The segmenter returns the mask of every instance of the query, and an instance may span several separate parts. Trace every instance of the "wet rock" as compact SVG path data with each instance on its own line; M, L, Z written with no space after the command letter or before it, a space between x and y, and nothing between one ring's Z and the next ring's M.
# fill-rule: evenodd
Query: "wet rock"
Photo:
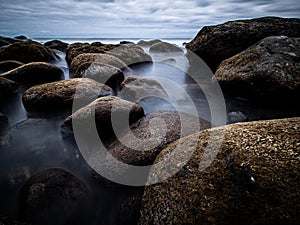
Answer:
M118 125L122 125L120 127L118 126L119 131L129 128L125 125L129 124L130 125L138 120L144 116L144 112L143 108L138 105L128 101L112 96L108 97L103 97L96 100L90 104L74 113L65 120L62 126L62 133L68 135L73 132L72 123L76 123L77 129L81 129L85 131L84 135L88 134L90 129L92 133L93 131L90 126L90 122L96 123L98 134L102 137L110 137L114 135L114 129L112 123L112 119L118 118ZM125 122L124 128L123 126Z
M114 48L120 46L118 45L107 44L103 44L100 42L95 42L91 44L85 43L75 43L70 45L66 52L66 60L69 65L70 65L74 58L81 54L88 53L101 53L103 54L113 49Z
M19 36L14 37L15 39L22 40L28 40L28 38L27 37L23 35L19 35Z
M49 41L45 43L44 42L44 46L46 46L50 48L51 49L55 49L63 52L67 52L66 51L68 47L70 45L66 43L59 40L51 40L53 41Z
M14 94L17 93L19 85L16 83L10 80L4 78L0 76L0 99L7 98L5 97L12 95L10 94Z
M124 75L122 71L116 67L107 64L99 63L92 63L87 62L80 65L78 69L76 71L74 75L74 77L82 77L89 78L101 83L105 84L109 86L115 90L119 88L121 84L124 79Z
M283 35L291 37L300 37L300 19L292 19L273 17L266 17L262 18L258 18L249 20L240 20L227 22L220 25L203 27L194 39L186 45L186 48L194 52L203 59L210 68L214 71L222 61L229 58L253 45L264 38L271 36L276 36Z
M22 99L24 106L28 112L41 111L45 111L61 109L72 109L74 99L80 104L79 108L88 104L94 100L99 97L108 96L113 94L113 90L107 86L90 79L86 78L75 78L70 80L65 80L34 86L27 90L24 94Z
M161 162L161 166L157 167L150 172L148 182L155 182L164 177L179 170L176 174L160 183L147 187L144 193L141 214L140 224L160 224L163 220L163 224L198 224L200 220L202 224L250 224L297 224L299 220L298 212L300 208L300 191L297 185L300 181L299 164L300 166L299 153L300 118L286 119L235 124L222 127L205 130L176 141L163 150L155 162ZM170 155L179 143L183 144L182 151L175 155ZM188 160L188 164L180 163L184 158ZM193 153L192 145L197 148ZM220 139L223 132L224 140Z
M124 62L117 58L113 56L108 54L92 53L84 53L86 54L81 54L74 58L69 68L70 68L70 73L75 74L76 71L80 66L81 65L85 63L90 63L90 64L94 63L98 63L107 64L118 68L119 69L127 68L127 66Z
M156 157L167 145L180 138L211 127L210 123L204 120L194 116L174 111L161 111L154 113L150 113L131 126L131 132L138 140L130 138L125 134L106 148L114 157L123 162L132 165L141 166L152 165ZM113 167L114 165L107 161L107 165ZM120 140L126 141L124 145ZM142 144L139 142L141 141L145 142ZM196 124L199 124L198 128Z
M300 92L300 38L290 38L283 36L273 36L264 39L255 45L250 47L244 51L222 62L215 74L215 77L225 91L234 95L241 95L250 97L257 101L266 100L276 102L280 101L284 102L288 99L290 102L299 100Z
M62 169L51 168L32 176L24 185L20 191L20 196L19 219L34 224L32 225L39 224L51 225L55 224L59 225L76 224L83 224L88 197L88 190L84 183L72 174Z
M151 45L151 46L149 50L150 53L168 53L183 52L183 49L179 47L178 47L175 45L165 42L158 42L158 43Z
M17 43L15 42L20 42L20 40L14 38L4 37L5 36L0 36L0 41L4 41L10 44Z
M137 45L144 46L145 47L150 46L157 43L161 42L161 40L154 39L156 40L148 40L150 41L140 40L137 44Z
M2 136L7 130L9 126L9 124L8 117L4 115L4 114L0 112L0 136Z
M24 64L22 63L17 61L11 60L7 60L0 62L0 73L3 73L16 68Z
M242 113L243 112L238 111L236 112L229 112L227 116L227 123L229 124L241 122L244 122L248 120L247 116Z
M17 42L7 46L2 47L0 50L0 61L9 60L13 60L25 63L36 62L50 62L56 60L57 58L56 54L50 49L43 45L39 43L32 41L28 41L24 42Z
M6 78L19 83L26 84L38 84L50 82L55 81L62 79L64 75L62 70L59 68L49 63L39 62L33 62L31 63L25 64L21 66L0 75L1 77Z
M10 43L8 41L0 39L0 47L9 45Z

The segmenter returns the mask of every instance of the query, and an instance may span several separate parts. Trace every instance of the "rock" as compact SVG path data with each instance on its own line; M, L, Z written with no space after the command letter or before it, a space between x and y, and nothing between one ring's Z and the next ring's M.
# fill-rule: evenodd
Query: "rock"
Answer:
M175 60L177 59L171 58L163 60L159 63L162 63L172 65L176 65L177 61Z
M119 88L121 84L124 79L124 75L122 71L116 67L107 64L99 63L92 63L87 62L80 65L76 71L74 75L74 77L83 77L92 79L100 83L106 84L115 90Z
M69 65L70 65L74 58L81 54L88 53L101 53L103 54L111 50L116 47L120 46L118 45L107 44L103 44L100 42L95 42L91 44L85 43L75 43L70 45L66 52L66 60Z
M146 187L143 198L141 213L140 225L149 224L160 224L163 220L163 224L198 224L200 220L202 224L230 224L234 225L241 224L295 224L299 223L300 197L300 190L297 184L300 182L300 174L299 167L300 163L299 154L300 118L241 123L205 130L176 141L163 150L157 158L156 163L160 161L162 165L151 171L148 182L152 183L165 176L178 170L176 174L160 183ZM170 159L170 154L179 143L183 143L182 147L183 151ZM189 160L187 164L183 166L179 161L185 157ZM219 141L221 132L224 132L224 140ZM192 145L197 148L193 153ZM205 170L202 165L208 166ZM220 146L214 142L220 142Z
M42 62L33 62L31 63L25 64L21 66L0 75L0 77L6 78L19 83L26 84L38 84L50 82L55 81L62 79L64 75L62 70L59 68L51 64Z
M22 40L28 40L28 38L27 37L23 35L19 35L19 36L14 37L15 39Z
M128 101L112 96L100 98L94 101L90 104L74 113L65 120L62 126L62 133L68 135L73 132L72 123L76 123L78 127L85 131L84 135L88 134L91 129L89 123L92 117L93 122L95 121L98 133L102 137L111 137L115 134L112 125L112 115L115 119L117 116L121 125L126 119L125 123L128 122L130 126L132 124L144 116L143 108L138 105ZM117 127L121 130L128 128L126 127ZM129 118L125 117L129 112Z
M44 46L46 46L50 48L51 49L55 49L63 52L67 52L66 51L68 47L70 45L66 43L59 40L51 40L53 41L49 41L45 43L44 42Z
M6 98L8 96L12 94L13 94L17 93L19 85L16 83L10 80L4 78L0 76L0 99Z
M119 94L117 95L120 97L124 99L129 101L136 102L144 99L145 98L154 97L159 98L167 98L168 96L166 92L159 82L153 79L139 77L133 76L127 76L121 85L121 89Z
M291 101L298 101L300 94L300 38L290 38L283 36L273 36L264 39L255 45L250 47L244 51L222 62L215 74L215 77L224 90L234 95L242 95L260 101L268 99L268 102L276 102L280 101L284 102L288 99Z
M3 73L9 71L18 67L25 64L22 63L17 61L11 60L6 60L1 62L0 63L0 73Z
M134 139L128 138L126 133L121 137L106 148L114 157L123 162L131 165L140 166L152 165L156 157L167 145L180 138L191 134L211 127L210 123L202 119L186 114L173 111L161 111L154 113L150 113L131 126L131 131L136 138L140 141L144 141L142 146ZM126 145L119 141L120 140L126 140ZM200 129L194 124L199 123ZM186 128L187 128L182 134L181 130ZM153 147L148 150L149 146ZM111 162L107 161L108 165ZM115 166L111 164L110 167ZM181 125L184 124L184 127Z
M0 36L0 41L4 41L10 44L17 43L15 42L20 42L20 40L14 38L4 37L5 36Z
M247 20L230 21L220 25L203 27L194 39L186 45L186 48L194 52L203 59L210 68L214 71L222 61L229 58L253 45L264 38L271 36L276 36L283 35L291 37L300 37L300 19L293 19L273 17L262 17L264 18L259 18Z
M74 224L83 224L87 203L89 196L88 190L84 183L72 174L62 169L51 168L32 176L23 186L20 191L19 219L34 224L38 224L51 225L55 224L59 225Z
M238 111L236 112L229 112L227 116L227 123L229 124L241 122L244 122L248 120L247 116L245 116L242 112Z
M27 223L23 223L16 221L13 219L6 216L0 215L0 225L28 225Z
M9 126L9 122L7 116L6 116L2 113L0 111L0 136L2 136L7 130Z
M10 44L8 41L4 40L1 40L0 38L0 48L4 46L6 46Z
M157 43L161 42L161 40L156 40L158 39L154 40L148 40L150 41L141 40L136 44L142 46L148 47L146 46L150 46Z
M9 60L13 60L25 63L36 62L50 62L56 60L57 58L56 54L50 49L43 45L39 43L32 41L27 41L25 42L20 42L14 43L10 45L2 47L0 50L0 61Z
M127 66L124 62L117 58L111 55L106 54L94 53L83 53L85 54L81 54L74 58L69 68L70 68L70 73L75 74L76 71L80 66L81 65L85 63L90 63L90 64L94 63L98 63L107 64L118 68L119 69L127 68Z
M61 109L70 109L71 111L74 99L80 102L80 106L84 106L88 104L94 100L99 97L108 96L113 94L113 90L109 87L87 78L75 78L70 80L65 80L33 86L25 92L22 99L25 108L28 112L41 111L45 111Z
M183 49L179 47L178 47L175 45L165 42L158 42L158 43L151 45L151 46L149 50L150 53L168 53L183 52Z
M122 45L126 45L131 44L129 45L134 44L136 43L129 41L120 41L121 46Z

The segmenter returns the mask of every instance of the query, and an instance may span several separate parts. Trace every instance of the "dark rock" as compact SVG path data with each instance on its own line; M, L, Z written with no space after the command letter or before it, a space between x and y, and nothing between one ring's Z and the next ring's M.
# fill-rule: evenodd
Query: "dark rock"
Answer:
M78 69L82 64L87 63L91 63L89 64L96 63L107 64L118 68L120 69L127 68L127 66L124 62L117 58L111 55L98 53L83 53L85 54L81 54L74 58L69 68L70 68L70 73L75 74Z
M229 112L227 116L227 123L229 124L241 122L244 122L248 120L247 116L242 113L243 112L238 111L236 112Z
M119 89L119 88L121 84L124 79L124 75L122 71L116 67L107 64L97 63L92 63L87 62L80 65L76 71L74 75L74 77L83 77L92 79L96 81L107 85L116 90Z
M165 42L158 42L158 43L151 45L150 49L149 50L150 53L168 53L183 52L183 49L175 45Z
M283 35L291 37L300 37L300 19L292 19L273 17L265 17L263 18L259 18L248 20L240 20L227 22L220 25L203 27L194 39L186 45L186 48L194 52L203 59L212 70L215 71L219 64L224 60L229 58L251 46L266 37Z
M0 225L30 225L26 223L22 223L15 220L6 216L0 215Z
M72 109L72 106L74 99L81 102L80 106L84 106L88 104L97 98L100 97L111 95L113 94L113 90L109 87L87 78L75 78L70 80L65 80L49 83L39 85L32 87L25 92L22 99L24 106L28 112L41 111L45 111L61 109Z
M14 43L10 45L2 47L0 50L0 61L9 60L13 60L25 63L34 62L49 62L53 61L57 59L57 57L53 51L45 46L39 43L32 41L27 41L25 42L20 42Z
M174 142L161 152L156 161L162 165L151 170L148 182L153 183L179 170L175 175L154 185L146 187L143 198L141 213L140 225L149 224L200 224L218 224L235 225L246 224L250 225L265 224L299 224L300 196L300 190L297 184L300 182L299 157L300 118L286 119L235 124L222 127L205 130ZM183 151L171 156L179 142ZM184 158L189 159L187 164L180 162ZM219 138L224 131L224 140ZM197 148L194 152L193 146Z
M1 40L0 38L0 48L4 46L10 45L11 44L7 41L5 40Z
M0 75L1 77L9 79L19 83L26 84L38 84L50 82L55 81L57 81L63 78L63 71L59 68L51 64L42 62L33 62L31 63L25 64L21 66Z
M142 46L148 47L146 46L150 46L157 43L161 42L161 40L156 40L158 39L154 40L148 40L150 41L141 40L136 44Z
M53 41L49 41L45 43L44 42L44 46L46 46L50 48L51 49L56 49L63 52L67 52L66 51L68 47L70 45L66 43L59 40L51 40Z
M10 44L17 43L15 42L20 42L20 40L13 38L6 37L2 36L0 36L0 41L5 41Z
M70 173L62 169L51 168L43 171L31 177L24 185L20 191L20 196L19 219L33 224L33 225L37 224L52 225L83 224L89 192L87 188L83 182Z
M135 44L134 42L128 41L120 41L121 46L122 45Z
M8 96L12 94L15 94L18 90L19 85L16 83L10 80L4 78L0 76L0 99L6 98Z
M74 113L66 119L62 127L62 133L67 135L73 132L72 123L73 121L84 130L87 135L91 129L89 123L91 118L96 125L98 132L101 137L110 137L114 135L114 129L112 125L112 117L114 118L118 117L120 124L127 123L130 125L138 120L144 116L143 108L138 105L128 101L112 96L107 97L103 97L96 100L90 104ZM126 129L129 127L118 127L119 131ZM129 119L127 116L129 113Z
M8 60L0 62L0 73L3 73L9 71L18 67L24 64L24 63L19 62L17 61L11 60Z
M0 111L0 136L2 136L7 130L9 126L9 122L7 116L6 116L2 113Z
M22 40L28 40L28 38L27 37L23 35L19 35L19 36L14 37L15 39Z
M298 101L300 94L300 38L290 38L283 36L273 36L264 39L255 45L250 47L244 51L222 62L215 74L215 77L225 91L234 95L241 95L250 97L257 101L270 100L267 102L286 102L287 98L290 101Z

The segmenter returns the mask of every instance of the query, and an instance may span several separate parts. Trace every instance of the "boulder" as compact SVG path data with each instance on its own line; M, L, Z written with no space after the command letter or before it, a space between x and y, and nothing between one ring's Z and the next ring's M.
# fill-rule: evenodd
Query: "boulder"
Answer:
M32 176L22 187L19 194L19 219L32 224L38 224L51 225L55 224L59 225L74 224L80 224L84 223L84 218L87 204L88 204L89 195L88 190L84 183L78 178L72 174L62 169L52 168L43 171Z
M151 45L150 49L149 50L150 53L170 53L183 52L183 49L175 45L165 42L158 42L158 43Z
M19 61L10 60L7 60L0 62L0 73L3 73L16 68L24 64L25 63L17 62Z
M0 40L0 48L4 46L6 46L10 44L8 41L1 39Z
M2 136L7 130L9 126L9 121L7 116L0 112L0 136Z
M17 42L7 46L2 47L0 50L0 61L9 60L13 60L18 61L23 63L38 62L50 62L56 60L57 58L56 54L49 48L39 43L32 41L28 41L24 42Z
M61 109L67 109L71 110L74 99L80 101L80 105L83 106L88 104L97 98L100 97L111 95L113 94L113 90L107 86L90 79L86 78L75 78L70 80L65 80L33 86L25 92L22 99L25 108L28 112L41 111L45 111Z
M28 38L27 37L23 35L19 35L19 36L14 37L15 39L22 40L28 40Z
M136 43L129 41L120 41L120 44L123 45L127 45L130 44L128 45L134 44Z
M97 99L90 104L79 110L74 113L65 120L61 130L64 135L70 135L73 131L72 124L75 120L76 125L81 128L85 131L84 135L88 134L90 129L90 120L95 121L98 133L102 137L110 137L114 136L114 132L112 122L112 118L119 118L121 124L124 122L130 125L132 124L144 116L144 112L143 108L138 105L128 101L119 98L114 96L110 96ZM119 129L125 129L129 127L119 127ZM129 119L127 116L129 113Z
M205 130L174 142L162 151L156 159L156 163L161 161L161 165L151 170L148 182L153 183L178 171L175 175L152 186L147 186L144 193L141 212L140 225L149 224L226 224L235 225L246 224L250 225L263 224L298 224L299 220L300 200L300 190L298 186L300 179L300 172L299 167L300 163L299 154L300 118L241 123ZM183 151L171 156L179 142ZM184 157L189 161L185 165L180 162ZM222 132L225 138L220 141ZM196 147L195 152L192 146Z
M180 138L211 127L210 123L194 116L174 111L158 111L160 112L150 113L131 126L131 131L137 139L144 142L141 146L135 139L128 138L126 133L107 147L108 150L114 157L123 162L131 165L140 166L152 165L156 157L167 145ZM180 131L183 129L182 123L188 129L183 132ZM128 143L124 144L119 140L124 140ZM199 123L199 130L195 124L195 123ZM107 166L111 162L107 161ZM149 146L153 147L148 150ZM110 167L114 166L112 163Z
M49 63L41 62L33 62L31 63L25 64L7 72L0 75L0 77L6 78L19 83L26 84L38 84L50 82L55 81L62 79L64 75L62 70L59 68Z
M59 40L51 40L53 41L49 41L45 43L44 42L44 46L46 46L51 49L55 49L63 52L67 52L66 51L68 47L70 45L66 43Z
M83 53L85 54L81 54L74 58L71 64L70 65L70 73L75 74L76 71L80 66L81 65L85 63L91 63L89 64L96 63L102 63L110 65L118 68L119 69L127 68L127 66L124 62L117 58L113 56L108 54L94 53Z
M15 94L18 90L19 85L16 83L10 80L4 78L0 76L0 99L6 98L8 96L12 94Z
M15 38L11 38L2 36L0 36L0 41L4 41L8 43L8 44L12 44L18 42L19 42L21 41Z
M76 71L74 75L74 77L84 77L92 79L109 86L114 89L119 89L119 88L121 84L124 79L124 75L122 71L116 67L107 64L101 63L92 63L87 62L80 65Z
M258 101L268 99L268 102L276 102L282 100L282 102L286 102L287 98L290 101L298 101L300 94L300 38L291 38L283 36L272 36L264 39L255 45L250 47L244 51L222 62L215 73L215 77L224 90L234 95L243 95Z
M291 37L300 37L300 19L293 19L273 17L262 17L264 18L259 18L247 20L240 20L227 22L223 24L212 26L204 26L193 40L186 45L186 48L194 52L203 59L210 68L214 71L222 61L231 57L253 45L264 38L271 36L276 36L283 35Z
M148 47L154 44L161 42L161 40L160 40L154 39L156 40L148 40L150 41L140 40L137 44L137 45L145 47Z

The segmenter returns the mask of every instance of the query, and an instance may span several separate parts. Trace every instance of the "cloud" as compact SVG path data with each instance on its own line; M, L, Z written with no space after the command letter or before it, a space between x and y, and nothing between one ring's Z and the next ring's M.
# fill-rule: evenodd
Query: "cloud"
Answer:
M160 1L138 0L51 0L47 1L33 0L0 0L1 13L0 16L0 34L5 35L25 34L30 37L116 37L124 38L133 37L141 38L146 37L160 38L167 37L183 37L192 38L199 30L202 26L216 24L225 22L229 20L266 16L298 17L300 14L300 9L298 5L298 0L247 0L164 0Z

